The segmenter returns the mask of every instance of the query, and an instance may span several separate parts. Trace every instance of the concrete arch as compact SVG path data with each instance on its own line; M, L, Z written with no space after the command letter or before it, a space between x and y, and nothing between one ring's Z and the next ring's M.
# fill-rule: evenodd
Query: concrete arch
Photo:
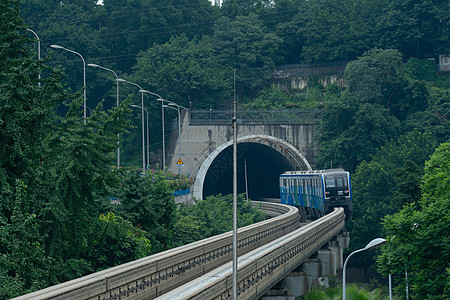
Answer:
M291 163L295 169L303 170L305 169L312 170L311 166L302 153L299 151L292 145L283 140L276 137L265 135L246 135L248 136L239 137L236 143L257 143L265 145L274 149L287 158ZM196 199L203 200L203 188L206 175L211 165L220 153L233 144L233 141L228 141L215 149L205 160L202 164L197 174L194 185L193 192L193 197Z

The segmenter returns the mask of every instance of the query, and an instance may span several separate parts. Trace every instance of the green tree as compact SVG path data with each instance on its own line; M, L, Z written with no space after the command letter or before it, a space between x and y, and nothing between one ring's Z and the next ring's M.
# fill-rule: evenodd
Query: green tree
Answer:
M0 48L1 55L0 79L0 140L2 144L0 155L0 180L1 184L0 199L0 228L1 234L0 251L2 255L0 266L2 273L2 283L12 288L2 289L2 294L13 296L20 292L31 291L58 282L60 271L68 273L72 271L65 268L70 262L61 256L55 258L50 252L67 252L70 242L80 242L77 237L84 233L58 231L54 229L65 227L60 223L54 222L47 216L52 215L62 216L58 210L64 200L70 201L72 196L76 198L83 189L73 190L67 193L68 199L56 199L56 195L64 188L73 186L57 186L63 181L58 172L65 168L52 168L63 155L62 148L51 150L49 141L53 134L56 141L64 134L69 137L73 128L66 127L67 132L58 132L59 121L55 113L57 104L65 100L72 100L75 96L65 92L60 82L62 77L60 71L52 72L40 61L35 61L35 54L31 50L32 40L26 34L26 27L19 15L19 1L1 1ZM77 116L77 126L83 126L82 120L79 116L79 102L74 103L72 114ZM79 261L77 275L90 268L87 264ZM51 235L56 232L62 234L75 233L64 240ZM70 169L70 152L65 161ZM58 240L61 247L54 247L53 240ZM71 212L77 222L76 210ZM42 72L43 76L38 82L38 74ZM66 228L72 228L69 223ZM97 150L104 150L102 146ZM49 251L58 248L58 251Z
M232 73L229 68L224 67L218 63L215 57L213 47L212 40L208 38L188 40L185 34L171 38L170 41L162 45L156 45L139 55L137 63L132 77L139 78L143 85L150 90L161 95L168 100L172 100L181 105L189 107L191 102L195 107L202 108L210 108L215 106L216 102L220 103L231 95L232 87L231 83ZM153 101L157 116L161 115L156 108L160 105L157 101Z
M40 229L41 223L37 215L29 212L29 189L22 180L17 179L15 187L15 199L12 209L12 214L9 220L0 215L0 249L2 254L0 258L0 299L8 299L29 292L49 286L58 282L55 275L56 267L56 261L52 258L47 256L45 252L45 236L40 235Z
M212 26L218 17L218 8L214 6L207 0L181 1L176 1L172 0L163 2L154 0L141 0L125 1L107 0L103 1L106 12L106 31L104 35L104 40L108 43L112 60L117 61L118 68L124 72L131 73L131 68L136 62L136 56L139 52L147 50L157 44L164 44L168 42L172 36L184 34L190 39L196 36L200 37L212 33Z
M445 199L450 199L450 167L449 163L450 153L450 145L448 142L443 144L436 150L431 159L426 162L425 169L425 173L423 179L424 182L422 186L423 200L422 205L431 204L434 200Z
M377 44L381 47L388 47L397 49L403 53L406 57L426 58L436 56L444 49L448 49L449 45L449 40L448 38L450 29L449 18L450 6L447 0L434 0L424 1L418 2L409 0L407 1L379 1L379 6L382 10L382 14L374 20L375 33L378 39Z
M377 49L373 49L366 52L356 60L351 62L346 66L345 77L349 87L349 91L361 101L380 104L389 110L391 114L402 120L415 113L421 113L428 107L428 93L426 82L415 78L421 66L410 64L402 65L402 56L399 51L389 49L385 50Z
M158 94L167 99L185 107L204 108L222 107L232 94L232 71L218 63L215 57L211 38L207 38L188 40L187 36L183 34L172 38L167 43L160 45L155 45L139 55L132 75L136 82L150 91ZM161 103L157 101L155 96L145 95L150 97L149 103L151 108L149 111L155 137L154 141L161 141ZM168 113L174 113L170 109Z
M195 205L181 205L177 214L177 221L174 227L172 239L173 246L181 246L191 242L213 236L232 230L233 218L233 195L222 196L222 195L207 197L207 200L197 201ZM251 206L251 203L245 200L245 194L239 194L237 199L238 219L238 228L242 227L265 220L264 214Z
M48 64L63 66L67 75L63 81L73 91L78 91L83 89L83 62L77 55L60 50L53 50L48 46L56 44L80 53L88 63L90 59L97 58L103 58L102 61L107 61L108 51L104 39L101 35L101 17L99 14L102 10L102 6L96 5L96 0L82 1L49 1L25 0L21 5L22 10L21 14L27 23L30 29L34 30L39 36L41 43L41 57L48 59L51 54L51 59L48 60ZM107 92L104 81L98 86L98 74L91 72L89 67L86 71L87 93L89 100L88 106L93 108L100 102ZM108 107L112 106L112 103L107 103Z
M129 110L126 100L119 108L112 109L110 114L102 110L101 103L93 112L93 116L84 124L80 116L81 98L70 102L69 110L65 117L59 119L56 127L46 141L46 152L43 166L46 170L35 180L41 180L42 185L48 187L47 200L41 212L45 220L49 223L46 231L49 236L48 251L49 255L65 258L78 258L86 246L86 236L91 218L97 218L100 207L96 200L108 193L108 188L118 182L116 172L111 171L110 167L114 160L114 150L117 144L117 132L121 131L128 123L126 115Z
M433 152L437 144L432 134L424 134L413 132L401 137L397 140L391 140L374 154L371 160L360 163L352 179L353 199L353 219L349 224L349 228L352 238L351 249L359 249L364 247L369 240L383 235L381 220L387 215L397 212L406 204L414 201L417 197L417 184L421 184L416 179L418 168L423 168L425 162ZM372 260L366 255L358 256L363 260L365 265L369 264Z
M87 251L84 255L86 259L91 262L95 270L101 270L121 264L147 256L151 254L151 242L146 236L146 232L139 228L132 225L130 221L118 216L111 212L105 214L101 214L97 221L90 228Z
M447 140L449 136L448 121L444 116L447 112L449 107L447 101L449 86L446 80L431 75L432 66L412 60L402 66L401 55L397 50L386 50L374 49L367 52L357 60L349 63L346 68L345 74L348 85L348 90L335 100L326 101L321 127L321 134L318 139L321 146L318 161L320 166L328 167L332 160L334 165L342 166L352 171L361 161L370 159L370 155L388 139L397 137L403 132L417 131L433 133L440 142Z
M230 67L236 70L236 87L239 95L243 96L252 95L266 83L272 76L275 63L277 60L278 50L281 44L281 39L274 34L270 33L256 14L250 14L247 16L238 16L234 19L223 17L215 23L213 39L213 43L217 59L223 66Z
M400 134L400 122L394 117L389 115L389 111L378 104L362 103L349 94L344 94L343 96L325 106L322 119L320 126L321 135L318 137L318 141L321 146L318 159L318 164L323 167L340 166L351 172L355 170L357 165L364 160L369 160L371 155L376 151L377 147L384 144L387 139L398 137Z
M289 95L288 95L274 85L272 85L268 88L262 90L259 96L247 103L244 103L239 107L243 109L254 110L277 110L285 108L285 105L290 99Z
M113 189L122 204L114 206L111 209L124 218L128 220L132 221L133 225L143 229L150 241L152 246L152 253L156 253L168 249L170 244L171 232L175 219L175 214L176 206L174 202L173 190L169 187L169 183L164 172L160 171L148 172L143 177L140 172L136 170L125 171L125 170L121 173L119 186Z
M54 73L47 77L43 77L39 86L38 79L39 72L47 68L40 62L36 61L31 48L31 40L26 35L26 27L19 15L19 1L1 1L0 14L2 21L0 25L0 144L0 197L0 213L8 219L11 215L16 180L22 178L28 183L36 175L32 172L42 163L42 141L48 132L48 128L54 114L55 103L63 100L61 93L61 86L58 81L62 78L60 73Z
M221 15L234 19L239 16L247 16L251 14L255 14L261 16L270 15L272 10L276 5L278 1L256 0L229 0L223 2L221 9Z
M399 76L398 71L401 65L401 53L396 50L389 50L373 49L366 52L356 60L351 62L346 66L345 77L349 90L357 99L361 101L380 104L389 109L391 105L392 99L397 91L402 89L402 81Z
M394 173L394 177L397 189L394 193L393 198L393 202L396 206L396 207L400 208L407 204L418 203L421 194L420 189L421 179L423 175L423 169L418 164L411 160L405 161L404 166L397 169Z
M305 8L301 9L295 18L294 23L299 29L297 33L305 39L305 43L302 49L301 56L307 61L313 63L355 59L359 55L374 46L370 40L370 27L367 22L369 12L367 8L371 3L367 1L362 2L354 1L337 1L320 0L318 1L304 1Z
M408 205L399 212L384 218L384 229L388 237L388 246L384 247L379 258L379 265L383 273L398 274L397 278L402 278L406 268L408 272L408 280L412 296L421 299L448 299L450 291L449 287L450 265L449 257L450 253L450 241L448 233L450 229L450 193L450 143L443 143L426 163L422 188L422 197L419 202L419 209L412 205ZM399 285L399 289L404 287L402 280Z
M434 62L425 60L409 59L402 69L404 76L413 83L418 81L420 89L418 94L421 95L425 94L427 105L425 111L414 111L408 115L404 123L404 127L406 131L410 131L415 130L432 132L440 143L445 142L450 138L450 127L448 118L446 117L449 113L450 109L450 105L448 100L450 96L450 79L446 77L436 75ZM421 90L422 86L427 90L424 94Z

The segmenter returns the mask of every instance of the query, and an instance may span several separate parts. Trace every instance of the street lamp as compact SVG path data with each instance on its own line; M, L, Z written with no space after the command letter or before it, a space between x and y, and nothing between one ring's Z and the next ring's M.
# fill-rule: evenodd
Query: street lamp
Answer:
M89 110L89 116L92 117L92 109L88 106L85 107Z
M387 242L386 241L386 240L382 238L375 238L367 244L364 248L357 250L353 252L346 258L343 268L343 300L346 300L346 267L349 259L353 254L367 250L381 245Z
M178 107L176 108L169 106L170 105L176 104L172 102L167 103L169 104L167 105L163 105L163 107L169 108L177 111L178 115L178 126L179 144L179 159L181 159L181 127L180 123L181 123L180 115L180 111ZM179 175L181 180L181 170L179 170Z
M139 90L141 93L141 105L142 117L141 115L142 121L142 153L143 169L143 173L145 176L145 141L144 134L145 136L144 127L144 118L143 91L141 87L138 84L128 81L127 80L118 78L119 79L115 79L119 82L124 82L135 86L139 88Z
M164 101L169 102L169 101L164 99L159 95L155 93L145 90L140 90L140 92L147 93L158 97L157 101L161 101L162 107L161 105L161 110L162 128L162 154L163 156L162 169L165 170L165 140L164 121Z
M188 178L190 175L190 147L189 130L189 123L187 127L188 149ZM189 117L189 112L187 108L174 102L171 102L167 104L169 105L173 105L177 106L179 115L179 118L180 116L180 108L184 108L182 109L186 110L186 117ZM180 118L180 122L181 122L181 118ZM181 143L180 146L181 148Z
M38 35L37 34L37 33L30 29L27 29L27 31L31 32L36 37L38 46L38 60L39 62L41 58L40 53L40 40ZM41 73L39 69L38 78L38 84L40 87L41 83L40 85Z
M92 67L99 68L110 72L113 73L116 79L116 105L118 108L119 104L119 86L118 75L112 70L101 66L96 64L91 64L91 63L87 65L90 67ZM120 152L119 141L118 141L117 142L118 146L117 147L117 167L119 170L120 166ZM120 133L117 133L118 140L120 137Z
M146 123L147 121L147 132L146 136L147 140L147 167L148 167L150 163L149 150L150 146L149 141L149 118L148 120L149 115L148 110L144 108L143 108L146 112L147 116ZM141 107L137 105L130 105L133 107L142 109L142 107Z
M82 59L83 63L83 78L84 96L84 124L86 124L86 66L85 61L83 57L80 53L77 52L63 47L58 45L51 45L50 47L54 49L59 49L76 54L77 55Z

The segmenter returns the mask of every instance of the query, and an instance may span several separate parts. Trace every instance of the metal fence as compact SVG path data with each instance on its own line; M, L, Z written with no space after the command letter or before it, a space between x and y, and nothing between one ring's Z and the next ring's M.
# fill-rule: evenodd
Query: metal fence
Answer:
M266 124L275 123L279 124L294 123L315 123L319 122L322 114L321 110L274 110L270 111L256 110L237 110L237 122L247 124ZM190 116L190 124L198 125L215 124L231 124L233 116L233 112L230 110L192 110Z
M316 64L309 64L305 63L284 65L277 66L274 75L277 78L283 78L297 76L323 75L328 74L340 74L344 73L348 61L341 61L337 62L332 62Z

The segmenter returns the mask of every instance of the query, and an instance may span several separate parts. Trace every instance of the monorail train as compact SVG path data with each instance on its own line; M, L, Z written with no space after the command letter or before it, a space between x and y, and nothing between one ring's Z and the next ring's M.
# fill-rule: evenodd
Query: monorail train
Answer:
M288 171L280 175L280 191L281 203L298 206L308 215L314 215L317 217L321 214L325 214L332 211L336 207L344 207L347 220L351 219L352 211L352 194L350 178L350 173L341 169L332 169L330 170L302 171Z

